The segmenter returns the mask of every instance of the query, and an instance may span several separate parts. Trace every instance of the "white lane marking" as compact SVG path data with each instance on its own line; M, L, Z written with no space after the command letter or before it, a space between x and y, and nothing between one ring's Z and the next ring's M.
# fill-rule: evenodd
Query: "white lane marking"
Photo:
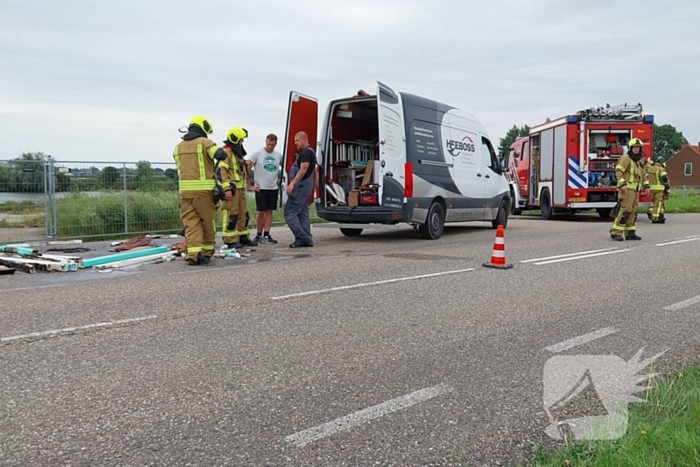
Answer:
M298 448L313 442L341 431L347 430L361 424L388 414L428 400L453 390L453 388L443 384L437 386L425 388L351 414L317 426L285 437L285 441L295 444Z
M681 309L695 304L700 302L700 295L699 295L692 298L673 304L664 308L664 310L672 311L676 311Z
M606 249L596 250L574 253L566 254L554 256L539 258L520 261L520 263L524 263L540 261L568 257L583 255L590 254L607 251L613 250L615 248L610 248Z
M600 256L613 254L625 252L630 251L628 248L624 250L620 250L610 251L580 256L565 258L558 259L547 261L537 262L533 264L537 265L543 265L561 262L582 259Z
M677 244L689 242L696 241L700 240L700 237L688 237L685 239L657 244L655 245L658 246L663 246Z
M8 337L0 338L0 343L5 343L36 338L49 337L55 337L65 334L69 334L80 331L117 326L136 323L148 320L152 320L157 318L156 314L151 316L136 318L113 321L93 324L46 331L32 333Z
M271 300L279 300L288 298L299 297L335 291L352 289L361 287L385 284L404 281L435 277L453 274L457 274L472 271L474 271L474 267L469 269L466 269L450 271L414 276L392 279L373 282L356 284L352 285L336 287L326 289L309 291L274 297L270 297Z
M610 327L606 327L581 336L576 337L545 348L547 350L553 353L558 353L606 336L618 332L618 329Z

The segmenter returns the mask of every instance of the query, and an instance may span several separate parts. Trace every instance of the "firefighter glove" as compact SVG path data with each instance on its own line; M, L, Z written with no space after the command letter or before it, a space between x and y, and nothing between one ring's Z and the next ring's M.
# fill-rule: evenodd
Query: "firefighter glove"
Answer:
M212 193L214 202L216 204L220 201L225 200L226 198L223 187L220 185L216 185L214 188Z

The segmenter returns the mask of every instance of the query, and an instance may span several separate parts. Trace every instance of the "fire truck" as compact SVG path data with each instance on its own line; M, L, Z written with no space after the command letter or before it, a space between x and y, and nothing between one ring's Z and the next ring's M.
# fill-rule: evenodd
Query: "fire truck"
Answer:
M601 217L608 218L617 202L617 181L615 177L615 168L620 157L628 151L627 144L631 138L639 138L644 142L643 157L645 161L652 157L653 131L654 116L643 112L642 104L612 106L608 105L579 111L532 127L528 135L517 140L511 145L505 161L505 173L510 185L512 214L519 214L524 210L540 210L543 219L550 219L556 214L571 214L595 209ZM649 194L647 189L640 193L640 206L651 206Z

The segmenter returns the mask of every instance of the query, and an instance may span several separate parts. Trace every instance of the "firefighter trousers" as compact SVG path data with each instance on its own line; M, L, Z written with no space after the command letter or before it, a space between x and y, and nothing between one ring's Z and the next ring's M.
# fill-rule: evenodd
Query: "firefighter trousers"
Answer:
M223 201L222 220L222 234L224 243L231 244L236 244L239 240L240 236L249 235L249 231L248 227L249 219L245 187L236 188L236 192L232 199Z
M655 190L650 192L650 196L653 203L653 205L650 211L651 216L650 216L653 221L657 221L664 212L664 201L663 196L664 192L661 190Z
M628 188L626 193L620 192L618 193L619 211L614 221L613 226L610 232L611 235L622 235L629 232L633 233L636 231L636 227L635 223L637 218L637 211L639 199L639 193L636 191Z
M205 256L211 257L214 252L216 239L215 222L217 211L216 205L214 203L211 194L201 196L191 197L181 195L180 200L180 218L185 230L185 238L187 254L187 258L197 260L197 254L201 252Z

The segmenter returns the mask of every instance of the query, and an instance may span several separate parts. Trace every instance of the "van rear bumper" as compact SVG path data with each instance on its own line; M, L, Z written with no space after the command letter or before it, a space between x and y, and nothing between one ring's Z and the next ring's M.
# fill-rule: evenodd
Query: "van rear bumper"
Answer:
M359 206L360 207L333 209L317 209L317 213L318 217L331 222L348 223L366 223L395 224L408 220L403 212L378 209Z

